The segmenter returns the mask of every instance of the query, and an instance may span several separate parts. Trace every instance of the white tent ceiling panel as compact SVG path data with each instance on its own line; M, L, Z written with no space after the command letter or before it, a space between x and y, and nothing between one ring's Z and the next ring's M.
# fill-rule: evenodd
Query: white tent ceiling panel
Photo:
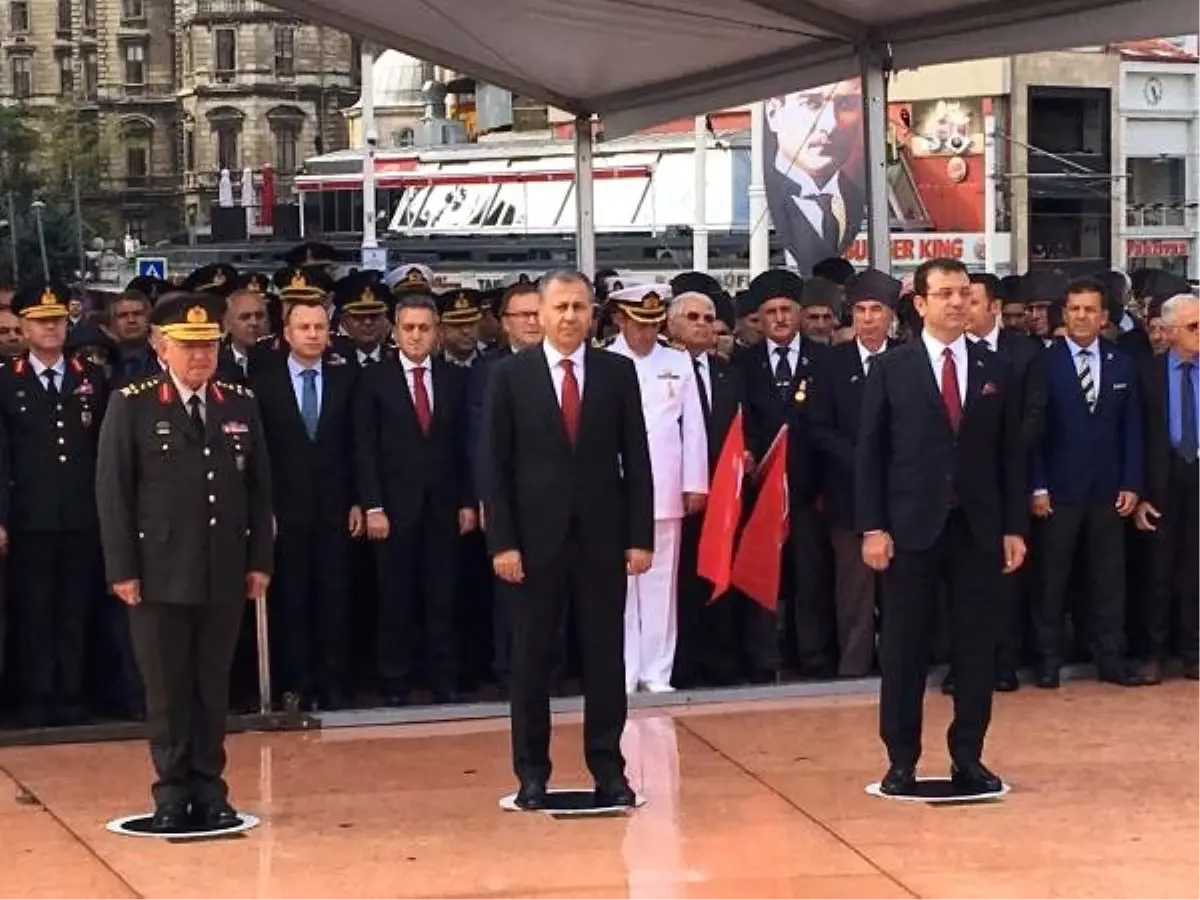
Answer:
M1197 29L1197 0L550 0L280 0L279 7L576 113L603 114L610 137L669 120L858 75L858 48L867 45L890 51L895 68L1193 32Z

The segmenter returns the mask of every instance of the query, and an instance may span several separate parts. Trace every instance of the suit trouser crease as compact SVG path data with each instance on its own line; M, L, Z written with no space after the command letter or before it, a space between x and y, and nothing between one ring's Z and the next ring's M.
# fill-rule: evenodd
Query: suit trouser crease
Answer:
M639 683L670 685L677 640L677 581L682 519L655 520L653 561L649 570L638 576L628 576L624 620L625 635L624 642L626 689L632 692Z
M348 596L350 547L346 536L318 528L281 527L276 539L276 564L272 596L279 613L272 618L272 651L280 662L277 678L281 690L306 694L315 689L325 692L339 691L345 688L349 621Z
M948 582L952 661L957 681L953 697L954 717L947 736L951 758L962 765L981 759L986 730L990 720L995 673L996 619L995 599L1001 578L1000 549L986 550L977 545L962 514L953 511L935 545L924 551L897 550L889 568L885 571L880 656L882 674L880 706L881 735L893 765L914 766L921 757L923 705L931 646L933 621L938 606L939 584Z
M870 672L875 652L876 574L862 561L862 539L857 532L835 526L830 529L835 561L835 608L839 653L838 675L848 677L862 677Z
M1087 576L1088 586L1084 602L1086 622L1076 624L1076 632L1085 625L1093 659L1099 666L1113 663L1123 655L1125 639L1125 570L1124 521L1109 501L1089 501L1085 503L1057 505L1044 524L1042 588L1034 618L1040 656L1044 663L1056 664L1062 659L1063 625L1066 598L1072 582L1073 564L1080 541L1086 542Z
M1186 662L1195 662L1200 652L1197 622L1200 615L1200 568L1197 564L1198 524L1200 501L1200 482L1197 463L1188 464L1173 453L1166 500L1156 532L1150 534L1150 579L1143 607L1143 615L1146 648L1151 658L1165 660L1169 651L1172 626L1171 617L1176 599L1179 604L1180 652Z
M627 698L624 685L622 600L626 584L623 558L599 559L591 555L576 529L572 528L556 558L545 565L526 564L522 602L514 608L511 704L514 772L521 779L548 780L552 769L549 755L550 733L549 678L555 638L569 602L575 603L575 622L581 658L584 701L584 747L587 766L598 783L624 776L624 763L619 745L627 714Z
M17 532L12 539L10 567L15 624L18 640L22 693L28 706L39 707L56 702L66 706L78 706L81 701L86 639L91 602L102 581L98 535L92 532L63 531L59 532Z
M188 606L144 601L130 610L130 625L134 648L146 690L146 725L157 779L153 788L155 802L188 801L213 804L226 798L227 789L222 777L226 761L224 738L228 708L229 676L244 610L243 601Z

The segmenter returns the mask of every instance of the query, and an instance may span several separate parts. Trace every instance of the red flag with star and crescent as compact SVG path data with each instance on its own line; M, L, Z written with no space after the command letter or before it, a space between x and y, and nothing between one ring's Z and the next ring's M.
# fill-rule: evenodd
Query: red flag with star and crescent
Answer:
M758 495L739 542L732 568L732 584L768 611L777 611L781 572L781 552L789 527L789 503L787 478L788 442L788 429L785 424L779 431L758 467Z
M730 586L734 549L734 542L742 505L742 490L745 466L745 442L742 425L742 412L739 408L727 434L712 477L698 548L697 573L714 585L710 603L726 592Z

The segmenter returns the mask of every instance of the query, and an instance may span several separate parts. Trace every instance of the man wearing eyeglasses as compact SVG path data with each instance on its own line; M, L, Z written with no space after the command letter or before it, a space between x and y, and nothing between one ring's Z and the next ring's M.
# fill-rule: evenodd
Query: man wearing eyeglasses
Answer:
M1137 528L1152 535L1150 590L1142 605L1142 621L1148 658L1140 673L1149 683L1161 682L1171 629L1172 593L1179 593L1181 651L1187 679L1200 679L1200 627L1196 618L1200 602L1196 556L1198 537L1198 450L1197 423L1200 419L1198 363L1200 352L1200 297L1184 292L1163 302L1162 315L1169 342L1168 352L1147 362L1142 374L1146 429L1146 495L1139 504L1135 519Z
M1019 569L1024 559L1028 523L1019 393L1010 363L981 344L965 341L971 281L961 261L936 258L921 265L914 275L915 306L924 324L919 338L878 357L866 378L855 463L856 515L864 563L883 574L880 729L891 764L880 786L885 795L909 795L916 787L915 771L922 752L922 714L933 621L941 584L947 584L953 628L951 654L957 677L953 722L948 733L952 781L959 794L980 794L1001 791L1002 781L982 764L983 744L992 711L999 578Z
M676 294L667 318L670 332L691 358L707 434L709 474L710 479L744 395L741 377L737 369L715 352L717 316L714 299L724 296L719 284L710 276L696 272L680 275L671 281ZM737 675L737 631L730 597L711 604L712 585L697 574L698 546L704 517L700 512L684 517L681 536L678 592L679 637L674 678L676 686L725 686L735 682Z

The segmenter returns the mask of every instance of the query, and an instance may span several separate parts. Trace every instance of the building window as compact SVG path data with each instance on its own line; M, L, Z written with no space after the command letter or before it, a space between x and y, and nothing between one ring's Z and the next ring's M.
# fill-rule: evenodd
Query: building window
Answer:
M126 220L126 234L140 243L144 243L145 237L145 223L143 219L139 218L131 218Z
M127 182L129 186L142 186L146 184L149 173L149 147L140 144L126 147L126 166Z
M219 81L232 81L236 70L236 32L232 29L216 29L215 34L215 73Z
M131 42L126 44L124 48L124 73L126 86L142 86L145 82L146 45L142 43Z
M122 0L122 17L123 21L136 20L141 20L145 18L145 10L143 0Z
M275 155L275 168L282 173L293 173L297 167L297 157L298 129L291 125L285 124L274 127Z
M58 55L57 59L60 77L60 96L65 98L73 96L75 88L74 67L72 57L67 53L63 53Z
M11 0L10 7L10 28L13 33L22 33L30 31L30 17L28 0Z
M195 171L196 164L195 151L195 137L194 124L190 122L185 124L183 140L184 156L184 170L190 172Z
M18 99L29 98L32 94L31 71L32 71L31 60L28 56L21 55L12 57L10 62L11 68L13 96Z
M350 49L350 66L352 83L356 85L361 84L362 68L361 70L362 48L362 43L360 39L352 38Z
M292 27L283 26L276 29L274 38L275 42L275 59L274 64L276 77L294 78L295 71L294 64L295 42L295 33Z
M405 127L393 132L391 142L393 147L399 149L411 148L414 144L414 133L412 128Z
M99 68L97 51L89 50L84 53L83 67L85 99L95 101L98 97Z
M83 0L83 27L88 30L94 30L96 27L96 0Z
M217 169L227 169L233 171L240 169L239 150L239 128L231 123L223 123L216 126L217 160Z
M57 5L57 30L59 34L70 34L72 27L72 15L71 0L58 0Z

